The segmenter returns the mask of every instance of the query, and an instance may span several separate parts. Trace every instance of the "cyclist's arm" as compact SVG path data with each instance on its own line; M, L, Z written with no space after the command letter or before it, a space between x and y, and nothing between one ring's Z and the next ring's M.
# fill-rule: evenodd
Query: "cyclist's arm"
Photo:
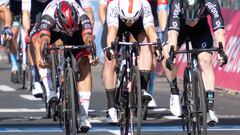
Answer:
M91 41L93 41L93 36L92 38L93 32L93 31L90 19L89 18L86 14L82 14L80 17L80 23L81 21L80 26L81 24L80 28L82 28L82 36L84 43L89 44L90 44Z
M76 1L79 3L78 1L80 1L81 4L83 9L86 13L90 20L93 28L94 24L94 17L93 10L91 2L91 0L78 0Z
M111 47L111 44L115 39L116 38L119 26L119 20L118 15L119 17L118 6L117 7L118 3L117 2L119 1L113 1L111 2L110 2L107 8L107 20L106 18L108 30L107 37L107 47Z
M3 26L7 27L11 27L12 23L12 17L10 9L6 6L8 5L2 4L0 7L0 12L4 13L3 14L4 21L5 25Z
M24 31L25 29L26 34L28 35L30 28L30 12L31 8L30 10L31 6L31 0L22 0L22 20L25 20L21 22L23 23L22 24Z
M177 49L177 41L180 29L180 0L173 0L175 1L171 1L170 6L170 8L168 20L168 45L170 48L170 45L174 45L174 48Z
M99 18L102 24L103 25L105 21L106 17L107 3L99 3L98 12Z
M214 35L217 42L218 44L218 42L222 42L223 47L225 50L225 36L224 23L223 18L221 12L220 6L218 1L216 0L206 0L206 7L211 16L213 31L214 29Z
M155 30L154 21L153 15L152 13L150 4L146 1L143 1L143 23L145 31L151 43L152 42L156 42L157 40L157 35Z
M165 30L167 22L168 12L168 0L157 0L157 10L158 18L160 29L161 31Z

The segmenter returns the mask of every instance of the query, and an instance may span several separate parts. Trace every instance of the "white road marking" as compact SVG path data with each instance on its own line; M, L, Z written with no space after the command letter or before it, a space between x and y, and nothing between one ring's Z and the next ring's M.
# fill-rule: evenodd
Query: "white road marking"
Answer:
M0 111L0 113L15 113L30 112L45 112L46 111L45 108L32 109L26 108L1 108Z
M13 88L6 85L0 85L0 91L7 92L12 92L17 90Z
M40 98L35 98L34 96L30 95L20 95L20 97L21 97L28 100L33 101L37 101L42 99Z

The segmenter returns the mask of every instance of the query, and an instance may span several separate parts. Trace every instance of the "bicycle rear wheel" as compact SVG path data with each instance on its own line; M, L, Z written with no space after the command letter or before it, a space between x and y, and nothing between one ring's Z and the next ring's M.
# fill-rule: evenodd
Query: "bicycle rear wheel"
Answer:
M129 84L130 92L129 97L130 115L130 131L132 135L140 135L141 131L142 113L142 93L140 83L140 79L139 70L137 66L133 66L131 70L130 80Z
M76 85L73 70L69 68L65 70L65 72L64 93L64 109L63 107L64 113L64 126L65 134L68 135L76 135L78 130L77 116L76 109L75 95Z

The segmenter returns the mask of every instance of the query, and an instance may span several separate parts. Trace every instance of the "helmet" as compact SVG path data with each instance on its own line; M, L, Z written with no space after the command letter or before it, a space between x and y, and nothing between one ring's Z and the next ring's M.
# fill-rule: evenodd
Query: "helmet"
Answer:
M141 0L119 0L119 9L120 17L123 22L129 22L134 23L140 16L142 12L142 5Z
M57 9L55 11L55 15L54 13L56 20L57 24L60 28L63 31L68 33L72 33L72 32L77 30L78 28L78 23L77 12L73 5L72 6L69 2L65 1L62 1L57 4Z
M198 22L199 19L203 13L205 8L204 1L205 0L182 0L182 5L184 17L187 23L194 23Z

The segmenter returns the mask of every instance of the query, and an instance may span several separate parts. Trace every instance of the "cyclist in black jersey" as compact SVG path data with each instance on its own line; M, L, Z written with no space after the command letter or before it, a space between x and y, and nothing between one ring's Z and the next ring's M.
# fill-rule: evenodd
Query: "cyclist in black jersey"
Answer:
M168 70L169 66L169 54L168 50L171 45L174 45L176 51L186 40L186 36L191 41L193 48L213 48L213 40L208 22L207 15L211 16L212 25L214 32L215 38L217 43L222 41L224 50L225 50L225 34L223 18L221 13L219 4L217 0L175 0L171 1L168 22L168 45L164 46L163 49L164 58L163 63L168 81L171 89L170 108L171 111L174 115L179 116L182 114L179 95L180 95L179 90L177 86L176 71L176 65L172 71ZM211 59L212 53L203 52L198 55L199 62L202 70L203 81L206 90L208 105L208 117L207 122L218 122L218 118L213 110L214 96L214 74L212 64L211 62L212 58ZM219 63L224 64L227 58L226 56L221 57L218 54Z

